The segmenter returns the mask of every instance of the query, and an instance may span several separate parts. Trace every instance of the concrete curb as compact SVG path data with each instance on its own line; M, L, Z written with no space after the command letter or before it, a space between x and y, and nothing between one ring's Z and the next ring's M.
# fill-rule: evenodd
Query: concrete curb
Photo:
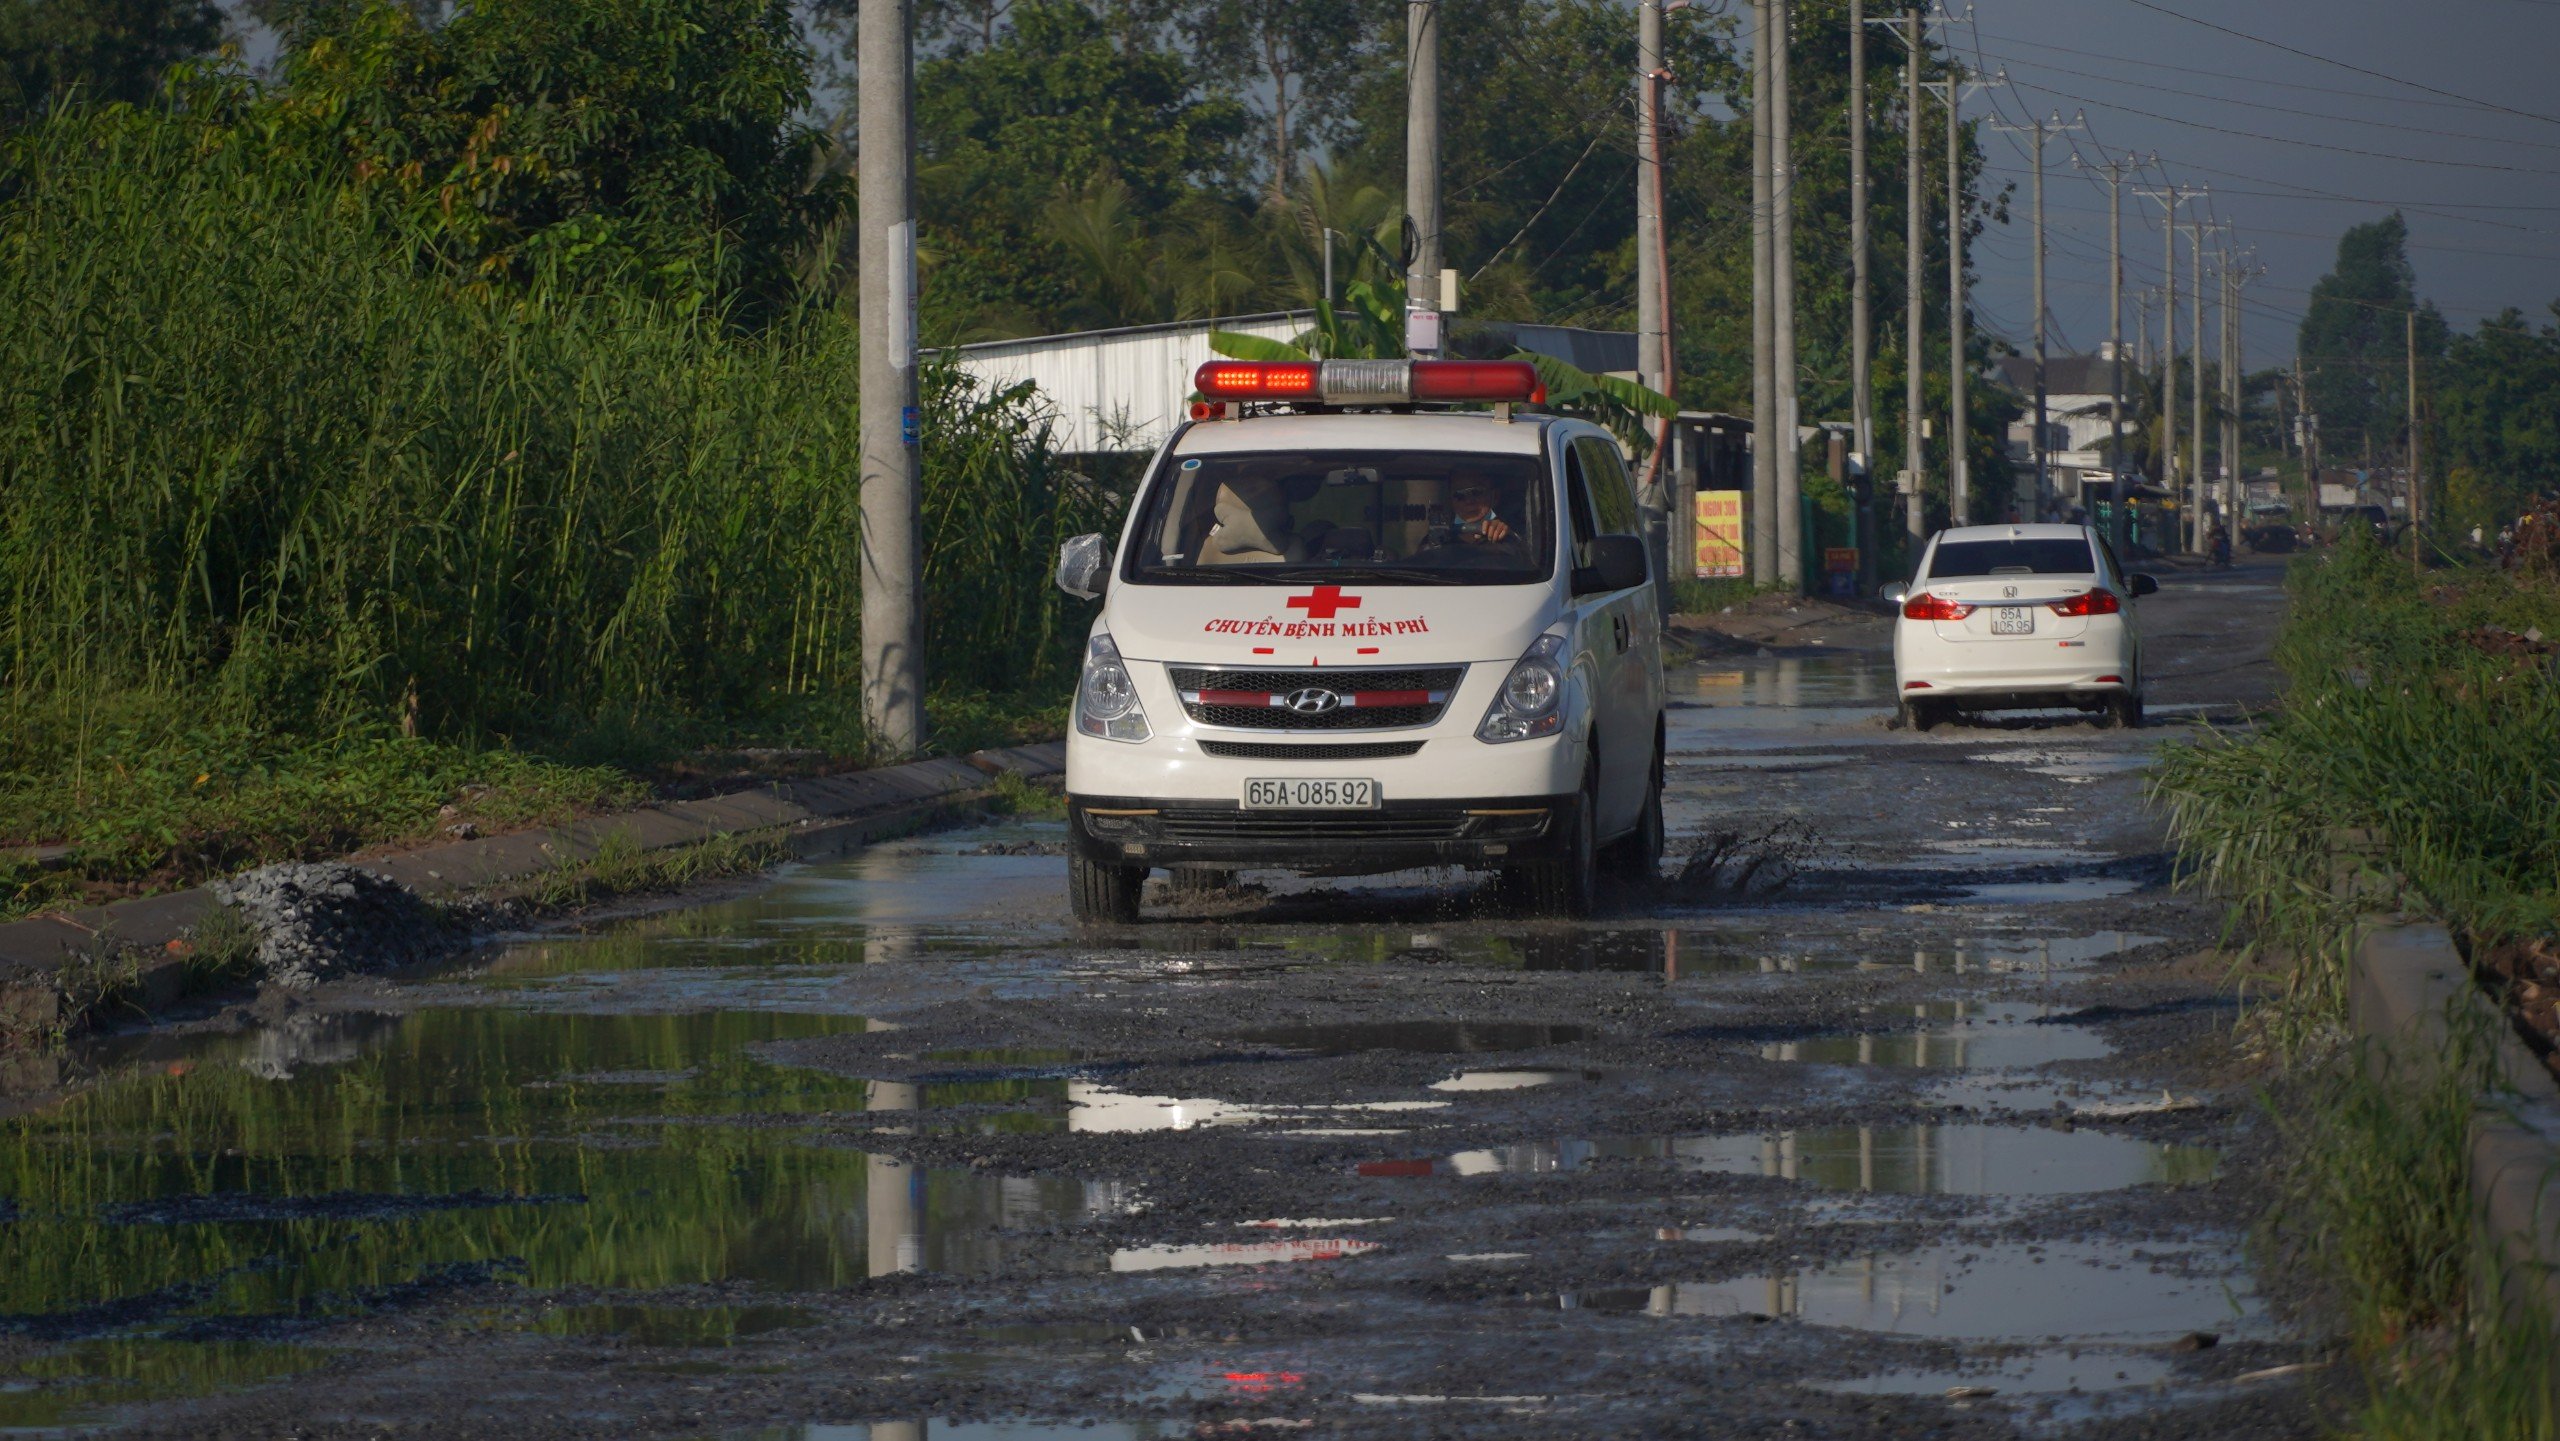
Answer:
M2546 1316L2560 1317L2560 1087L2516 1035L2495 1001L2481 991L2447 928L2438 922L2404 924L2372 917L2358 940L2349 982L2348 1008L2351 1024L2368 1041L2367 1067L2428 1078L2447 1056L2455 1026L2493 1037L2492 1083L2475 1108L2467 1162L2475 1220L2506 1266L2510 1298L2537 1300Z
M981 792L1001 773L1033 778L1063 774L1065 743L1050 742L784 783L760 790L656 805L577 822L561 830L446 843L361 863L426 895L440 897L494 889L594 859L610 846L650 853L731 837L780 840L796 858L834 854L910 828ZM63 1015L58 973L84 957L132 956L127 1000L147 1014L173 1003L185 988L189 934L216 905L207 887L0 925L0 1033L51 1032L79 1019Z

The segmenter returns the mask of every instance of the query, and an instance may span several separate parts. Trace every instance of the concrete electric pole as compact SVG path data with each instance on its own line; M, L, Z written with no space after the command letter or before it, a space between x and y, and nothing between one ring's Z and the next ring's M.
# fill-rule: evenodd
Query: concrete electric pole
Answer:
M919 752L924 740L920 523L916 359L915 229L912 208L912 0L861 0L858 18L857 293L860 369L860 564L863 706L869 746L883 757L904 758Z
M1637 371L1640 383L1659 392L1664 388L1664 334L1667 299L1658 283L1662 268L1660 221L1657 198L1661 159L1656 150L1657 77L1662 68L1663 0L1639 0L1636 156L1636 214Z
M1406 337L1408 352L1416 356L1436 355L1445 347L1441 331L1445 297L1440 295L1442 243L1440 139L1438 0L1408 0L1408 111L1406 145L1406 214L1417 241L1407 274Z
M2414 305L2404 315L2404 333L2407 401L2407 498L2411 561L2414 571L2423 576L2425 568L2423 534L2426 518L2419 460L2421 437L2419 416L2415 310Z
M1752 77L1753 469L1749 534L1750 570L1754 584L1768 585L1778 580L1778 527L1777 440L1773 281L1771 138L1771 79L1769 57L1772 16L1768 0L1753 4Z
M1857 464L1868 473L1871 505L1853 508L1860 563L1858 577L1859 594L1871 593L1875 583L1878 550L1876 518L1872 506L1875 470L1872 379L1871 263L1869 225L1868 129L1866 109L1866 38L1863 0L1849 0L1849 112L1853 318L1852 323L1852 425Z
M2190 553L2202 554L2207 548L2209 485L2203 466L2205 422L2202 364L2204 359L2204 291L2202 266L2204 237L2220 227L2210 222L2200 221L2183 227L2190 239L2191 270L2189 372L2192 405L2190 433L2190 490L2193 506L2193 520L2190 538Z
M2108 176L2110 207L2109 291L2110 316L2110 443L2109 447L2110 495L2109 538L2119 557L2131 549L2130 486L2124 452L2123 413L2125 402L2124 373L2122 220L2121 211L2122 180L2126 172L2145 162L2126 155L2088 166ZM2075 168L2083 163L2075 153Z
M2005 81L2005 73L1987 81L1964 81L1951 73L1948 80L1924 84L1944 102L1947 114L1946 162L1950 357L1950 423L1948 440L1950 473L1950 513L1952 526L1970 525L1969 444L1969 356L1967 298L1964 255L1965 225L1962 191L1961 104L1967 94Z
M2019 126L1995 118L1987 122L1994 131L2032 134L2034 147L2032 172L2034 401L2032 451L2034 462L2031 503L2021 508L2024 520L2040 521L2053 501L2048 443L2047 310L2045 279L2046 241L2044 206L2045 143L2049 137L2083 128L2083 117L2065 123L2056 115Z
M1902 475L1907 558L1915 562L1926 537L1923 482L1925 451L1922 423L1924 400L1924 291L1922 281L1925 214L1920 162L1922 114L1919 66L1922 50L1920 9L1909 6L1900 17L1874 19L1867 22L1884 29L1905 45L1904 106L1906 205L1904 294L1905 400L1903 422L1904 461Z
M2137 187L2137 194L2161 202L2164 208L2164 269L2160 369L2161 442L2158 451L2162 486L2175 504L2182 494L2178 483L2175 310L2176 290L2175 244L2177 206L2203 193L2199 190L2169 184L2157 189Z
M1798 437L1799 401L1796 343L1796 307L1790 56L1792 37L1792 0L1761 0L1771 12L1771 134L1774 379L1779 436L1777 480L1778 563L1781 582L1794 593L1804 593L1807 537L1801 485L1801 444Z

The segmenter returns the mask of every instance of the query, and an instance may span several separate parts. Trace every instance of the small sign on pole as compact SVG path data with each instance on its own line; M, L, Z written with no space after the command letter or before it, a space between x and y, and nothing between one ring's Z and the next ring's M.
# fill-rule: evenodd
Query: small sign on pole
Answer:
M1701 579L1741 577L1747 573L1744 545L1743 494L1740 490L1706 490L1695 494L1696 576Z
M1855 597L1860 553L1856 546L1843 547L1825 547L1823 551L1826 580L1826 593L1835 597L1846 598Z

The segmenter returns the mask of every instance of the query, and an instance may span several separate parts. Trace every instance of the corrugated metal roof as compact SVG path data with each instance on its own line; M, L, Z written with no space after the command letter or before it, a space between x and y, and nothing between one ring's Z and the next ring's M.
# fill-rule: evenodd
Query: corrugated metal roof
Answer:
M1278 312L1247 316L1166 323L963 345L955 349L960 368L986 385L1004 387L1031 380L1057 412L1056 444L1070 453L1152 451L1186 418L1193 374L1200 365L1217 357L1207 342L1211 330L1224 330L1290 342L1314 326L1313 312Z

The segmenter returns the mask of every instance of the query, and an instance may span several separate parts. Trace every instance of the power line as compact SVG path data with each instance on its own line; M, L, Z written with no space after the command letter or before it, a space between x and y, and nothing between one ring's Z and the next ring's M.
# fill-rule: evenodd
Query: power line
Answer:
M2272 79L2261 75L2219 71L2181 63L2177 71L2186 76L2228 79L2258 85L2336 95L2391 104L2450 109L2476 109L2467 102L2415 99L2399 96L2380 96L2366 91ZM2149 68L2148 62L2126 62L2122 55L2087 51L2040 41L1990 32L1980 32L1995 41L2092 59L2133 64Z
M2179 12L2149 0L2125 0L2137 7L2276 50L2373 78L2488 109L2546 123L2560 124L2560 117L2525 111L2335 59Z
M2169 115L2116 102L2087 97L2028 82L2020 82L2045 93L2089 105L2235 137L2322 150L2403 163L2545 176L2560 175L2560 170L2504 165L2488 162L2427 158L2265 134Z

